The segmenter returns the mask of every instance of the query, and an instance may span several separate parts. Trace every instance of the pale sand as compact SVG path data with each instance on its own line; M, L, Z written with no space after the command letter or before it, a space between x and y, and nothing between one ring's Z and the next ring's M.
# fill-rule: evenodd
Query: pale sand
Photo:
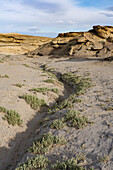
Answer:
M105 107L113 106L113 62L104 62L93 59L86 60L82 59L75 59L69 60L65 58L60 59L51 59L47 57L42 57L35 59L28 59L23 56L19 56L17 57L12 57L5 59L5 63L0 63L0 74L3 75L7 74L10 78L0 78L0 106L4 106L8 109L16 110L21 116L24 122L22 127L8 125L7 121L3 120L4 113L0 113L0 145L1 149L0 154L0 169L12 169L8 167L11 163L11 167L16 166L21 160L25 160L27 155L24 154L27 148L32 144L32 140L37 137L39 131L40 131L39 135L46 132L50 131L55 134L63 136L68 140L68 144L62 147L54 149L46 155L53 161L57 159L60 160L66 157L71 158L77 154L82 152L86 155L87 159L86 165L94 167L96 169L102 169L112 170L113 164L113 159L112 161L113 153L113 132L113 111L104 111L106 110L99 105L101 104L105 104ZM79 75L85 76L89 71L89 76L95 86L87 90L86 94L80 97L85 101L75 104L75 110L85 110L81 114L86 116L95 123L91 126L88 126L81 130L77 130L74 128L65 127L61 130L51 130L49 127L43 128L43 126L39 127L38 123L40 119L41 119L47 115L46 111L40 114L33 110L23 99L18 97L26 93L33 94L29 89L37 87L42 87L59 88L62 96L63 89L65 93L69 94L69 90L58 84L54 85L43 82L43 80L47 80L47 76L42 76L43 72L39 69L39 65L47 63L49 67L54 67L56 71L61 73L70 72L75 72ZM55 102L59 95L53 93L49 93L46 95L42 95L41 93L37 93L38 98L44 98L48 105ZM108 155L110 160L107 164L101 163L97 160L100 154L104 155ZM13 85L19 83L26 85L20 88ZM36 69L26 67L22 64L27 64ZM57 112L53 117L58 117L60 116ZM86 148L80 148L83 143ZM46 116L51 119L52 119L52 116ZM50 126L51 120L48 123Z

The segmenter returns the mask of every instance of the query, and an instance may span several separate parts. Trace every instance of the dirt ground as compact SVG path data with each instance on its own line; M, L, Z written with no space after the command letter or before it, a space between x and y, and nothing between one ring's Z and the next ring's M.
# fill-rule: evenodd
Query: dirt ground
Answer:
M25 153L27 148L32 145L33 140L39 135L47 132L51 132L56 135L62 136L68 140L68 142L65 146L53 148L46 156L54 162L57 160L61 160L64 158L69 158L74 157L78 154L83 153L86 155L86 161L83 165L88 168L92 167L97 170L101 169L104 170L113 170L113 110L111 109L107 110L108 107L113 109L113 62L102 61L97 58L81 59L55 58L50 58L47 56L36 58L27 58L24 56L11 56L6 57L1 55L0 58L0 75L3 76L8 75L9 78L0 78L0 105L10 110L16 110L21 116L23 122L22 127L9 125L7 121L3 120L4 113L0 113L0 169L4 170L7 169L15 169L19 162L25 161L28 154ZM80 96L83 102L74 104L74 109L80 111L82 110L81 114L89 118L89 119L95 123L78 130L74 128L70 127L65 127L59 130L51 129L48 121L48 126L44 128L43 126L39 126L39 120L43 120L46 116L50 120L58 117L57 113L48 116L46 109L38 111L33 110L20 96L24 94L35 94L29 90L32 88L44 87L53 88L58 88L60 92L60 96L68 97L71 89L63 84L55 83L57 84L47 83L43 81L50 77L39 68L42 64L47 64L47 67L54 68L57 73L62 74L68 72L74 72L78 75L91 78L94 86L88 89L84 95ZM45 95L41 93L36 93L39 99L44 99L49 106L55 103L59 96L53 92L49 92ZM109 157L109 161L105 162L99 161L100 157L104 157L105 156ZM17 84L23 84L22 88L15 86ZM84 147L80 146L84 145Z

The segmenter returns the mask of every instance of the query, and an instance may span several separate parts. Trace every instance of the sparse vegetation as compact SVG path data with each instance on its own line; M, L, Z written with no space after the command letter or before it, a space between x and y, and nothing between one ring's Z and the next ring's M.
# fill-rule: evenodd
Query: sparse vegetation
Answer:
M14 125L18 124L16 125L21 126L23 121L20 119L20 115L15 111L14 110L10 110L8 111L7 112L7 113L4 118L5 121L6 119L8 123L14 126Z
M107 111L113 111L113 106L109 106L104 109Z
M4 120L7 120L8 124L10 124L14 126L16 125L21 126L23 121L22 121L20 116L19 113L18 113L14 110L7 110L6 108L2 107L0 107L0 112L1 112L5 113Z
M110 159L108 158L110 157L104 154L104 156L100 156L99 161L100 162L107 163Z
M38 155L35 157L31 157L33 158L26 160L28 161L22 164L20 164L18 168L15 169L17 170L27 170L41 168L42 169L47 167L49 162L48 158L47 158L42 155Z
M51 133L47 133L47 134L42 135L40 139L39 139L35 142L33 142L33 146L28 149L29 152L37 154L40 154L48 152L53 146L54 148L54 145L62 145L66 143L66 140L65 142L64 138L52 135Z
M7 75L3 75L5 76L0 75L0 78L9 78L9 76Z
M48 80L44 80L44 82L49 83L50 83L54 84L54 80L52 79L46 79Z
M24 84L14 84L14 86L16 86L20 88L22 88L23 85L24 87Z
M77 74L71 73L66 73L62 75L62 80L68 83L72 86L74 87L72 88L74 88L77 95L80 95L85 93L86 89L92 86L91 83L91 79L89 78L84 78L80 76L75 75Z
M33 95L24 94L22 97L29 105L30 103L31 108L35 110L37 110L42 106L47 106L46 102L42 99L40 99Z
M65 125L65 124L62 119L58 119L54 120L50 127L54 129L62 129Z
M46 87L41 87L43 88L34 88L29 90L32 91L39 92L45 94L47 93L45 92L51 91L57 94L59 94L59 90L56 88L50 89Z
M66 160L62 162L57 161L57 163L51 166L51 169L54 170L85 170L85 168L83 168L78 165L77 164L77 160L73 158L72 159Z

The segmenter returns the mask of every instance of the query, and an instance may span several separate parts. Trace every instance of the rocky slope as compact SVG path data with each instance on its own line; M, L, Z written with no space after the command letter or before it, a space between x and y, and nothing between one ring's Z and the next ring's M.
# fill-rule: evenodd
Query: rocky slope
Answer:
M45 43L50 41L51 39L52 38L44 37L32 36L19 34L13 33L9 33L7 34L0 34L0 54L22 54L26 53L35 49L41 45Z
M31 57L40 55L41 56L45 55L64 56L69 55L67 56L82 57L88 57L92 56L103 57L108 57L113 55L113 27L111 26L101 26L97 25L99 26L94 26L92 30L90 30L87 32L77 32L61 33L54 39L50 42L39 47L35 50L27 54L27 56Z

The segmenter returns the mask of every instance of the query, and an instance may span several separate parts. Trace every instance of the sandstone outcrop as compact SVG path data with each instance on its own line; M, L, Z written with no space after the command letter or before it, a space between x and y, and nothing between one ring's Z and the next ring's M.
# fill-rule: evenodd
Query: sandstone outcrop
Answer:
M92 56L101 57L108 57L112 55L113 55L113 27L111 26L103 26L97 25L99 26L94 26L92 30L90 30L87 32L77 32L61 33L55 38L50 41L50 42L43 45L39 47L35 50L26 54L30 57L41 55L48 55L61 56L65 56L82 57L88 57Z
M44 37L32 36L19 34L13 33L9 33L7 34L0 34L0 54L22 54L27 53L31 51L32 51L38 47L39 47L43 44L48 42L51 41L51 38Z

